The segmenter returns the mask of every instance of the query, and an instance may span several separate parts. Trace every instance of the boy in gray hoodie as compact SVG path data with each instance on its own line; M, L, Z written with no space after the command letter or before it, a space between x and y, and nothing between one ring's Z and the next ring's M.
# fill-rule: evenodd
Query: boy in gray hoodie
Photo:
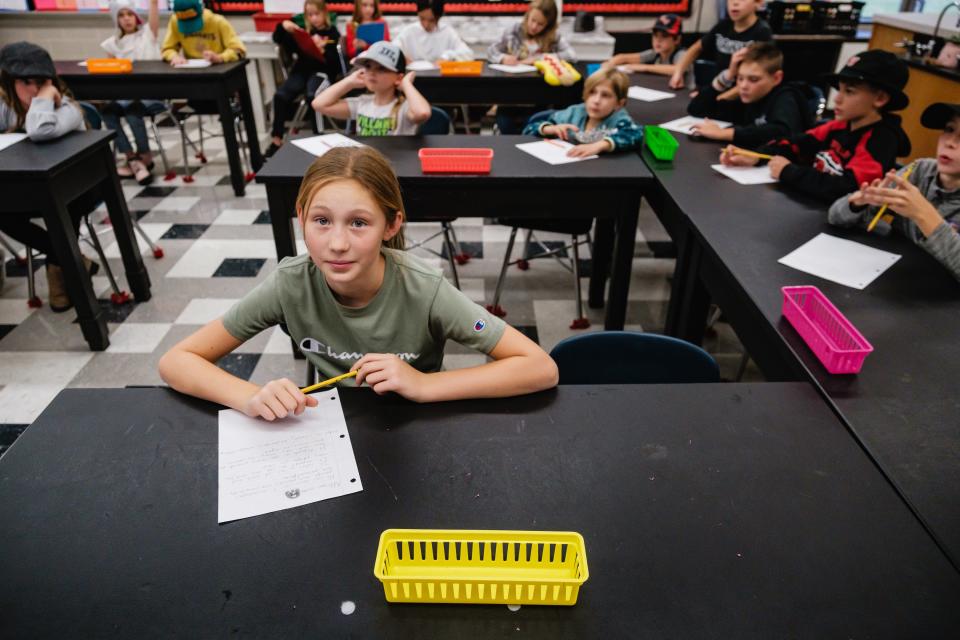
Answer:
M885 235L894 227L932 255L947 268L956 279L960 280L960 178L960 104L936 103L926 108L921 117L921 123L927 128L942 131L937 142L937 158L925 158L914 160L909 177L903 178L909 166L897 172L890 171L885 178L862 184L859 190L837 200L829 209L828 220L830 224L847 227L856 225L867 226L884 204L889 204L888 211L897 215L883 217L874 230Z

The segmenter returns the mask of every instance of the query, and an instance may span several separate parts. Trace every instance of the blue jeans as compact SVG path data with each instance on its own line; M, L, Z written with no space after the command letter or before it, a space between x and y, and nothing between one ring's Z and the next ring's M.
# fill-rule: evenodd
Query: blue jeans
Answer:
M164 102L153 100L147 100L137 101L124 100L112 102L102 109L103 121L108 128L117 132L116 147L119 152L132 155L133 149L127 136L120 123L120 117L124 118L133 133L138 153L145 154L150 152L150 148L144 119L143 115L155 115L161 113L165 108Z

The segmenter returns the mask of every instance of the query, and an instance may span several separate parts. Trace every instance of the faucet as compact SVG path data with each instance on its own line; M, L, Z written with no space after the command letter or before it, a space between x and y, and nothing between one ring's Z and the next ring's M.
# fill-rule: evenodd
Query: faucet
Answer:
M946 4L939 14L938 18L933 35L934 39L937 38L939 29L941 25L942 20L947 10L952 7L957 7L955 8L960 9L960 2L951 2ZM957 27L960 27L960 17L958 17Z

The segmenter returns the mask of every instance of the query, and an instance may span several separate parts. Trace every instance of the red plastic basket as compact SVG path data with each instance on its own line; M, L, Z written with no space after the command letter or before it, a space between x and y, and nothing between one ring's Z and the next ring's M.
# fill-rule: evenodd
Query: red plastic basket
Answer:
M829 300L816 286L793 286L782 288L783 298L783 314L808 345L830 374L851 374L859 372L867 355L873 351L873 347L864 337Z
M490 173L494 151L490 148L423 148L418 151L423 173L455 173L486 174Z

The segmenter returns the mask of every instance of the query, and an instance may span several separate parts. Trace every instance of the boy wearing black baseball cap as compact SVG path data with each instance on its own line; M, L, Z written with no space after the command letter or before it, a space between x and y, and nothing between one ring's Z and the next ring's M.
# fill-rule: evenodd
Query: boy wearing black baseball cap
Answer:
M895 165L897 156L909 155L911 145L900 125L900 117L890 112L905 108L910 100L903 91L909 73L905 64L890 52L872 49L852 57L841 71L827 78L838 90L834 109L835 119L800 134L763 145L756 151L774 156L768 163L771 175L788 188L830 202L856 190L862 184L880 178ZM728 146L720 155L721 164L737 166L749 166L759 163L756 158L740 155L738 147Z
M672 76L676 69L676 63L683 58L686 49L681 47L682 29L682 20L677 14L662 14L655 22L652 28L652 48L639 53L625 53L617 54L603 64L604 68L617 68L626 73L636 72ZM689 82L689 72L685 77Z
M875 230L884 235L894 228L925 249L947 268L956 279L960 280L960 146L960 104L935 103L925 109L921 117L921 124L927 128L941 131L938 141L936 158L917 159L899 172L890 171L885 178L861 184L858 190L837 200L830 208L828 218L830 223L839 226L869 225L884 203L889 211L897 215L888 220L881 219Z

